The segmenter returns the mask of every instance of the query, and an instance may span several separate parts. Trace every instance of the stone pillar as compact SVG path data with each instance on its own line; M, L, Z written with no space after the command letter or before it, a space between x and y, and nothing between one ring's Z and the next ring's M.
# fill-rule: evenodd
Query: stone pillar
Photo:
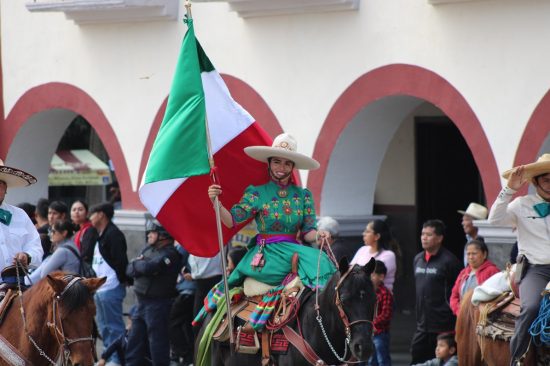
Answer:
M495 263L499 268L504 269L506 264L510 259L510 252L514 243L516 242L517 238L515 233L512 227L491 225L487 220L474 220L474 225L479 229L478 234L484 237L486 243L489 249L489 259Z

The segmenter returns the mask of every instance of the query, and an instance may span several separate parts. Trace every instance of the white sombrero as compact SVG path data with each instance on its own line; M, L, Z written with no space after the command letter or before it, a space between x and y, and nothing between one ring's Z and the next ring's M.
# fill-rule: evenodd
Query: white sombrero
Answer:
M459 210L457 212L463 215L467 215L472 217L472 218L480 220L483 220L487 219L488 213L488 211L486 207L480 204L472 202L468 206L466 210L467 211Z
M295 163L295 169L314 170L320 167L319 162L303 154L297 152L297 142L290 134L284 133L279 135L275 138L271 147L267 146L251 146L244 148L246 154L256 160L264 162L268 162L268 159L272 157L278 157L290 160Z
M18 169L10 167L4 165L4 163L0 158L0 180L5 182L9 188L13 188L22 187L28 186L37 182L36 178L30 174Z
M531 179L538 176L543 174L550 173L550 154L547 153L540 156L536 162L524 165L523 164L524 170L524 177L527 179ZM518 167L515 167L506 171L501 175L505 178L509 178L510 174Z

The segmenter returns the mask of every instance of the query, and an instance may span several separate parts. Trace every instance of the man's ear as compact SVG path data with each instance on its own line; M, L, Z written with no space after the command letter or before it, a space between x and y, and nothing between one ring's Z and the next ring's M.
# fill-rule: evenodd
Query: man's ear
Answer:
M456 347L452 346L454 347L450 347L449 349L452 355L456 355L457 354L457 350Z

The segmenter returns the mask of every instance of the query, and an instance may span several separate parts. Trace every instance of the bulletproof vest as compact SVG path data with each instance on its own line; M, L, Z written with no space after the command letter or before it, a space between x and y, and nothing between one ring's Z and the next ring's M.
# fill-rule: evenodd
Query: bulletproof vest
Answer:
M153 246L148 247L142 252L143 260L152 260L158 257L164 257L164 264L158 272L147 275L142 275L134 278L134 291L139 295L149 298L167 298L177 296L176 283L177 278L180 268L180 264L179 255L173 246L169 245L156 250Z

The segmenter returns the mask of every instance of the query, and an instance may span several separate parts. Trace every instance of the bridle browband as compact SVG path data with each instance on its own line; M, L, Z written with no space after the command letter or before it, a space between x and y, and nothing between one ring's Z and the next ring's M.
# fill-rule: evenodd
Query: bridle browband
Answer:
M58 357L60 353L62 357L62 364L66 365L69 360L70 354L69 346L72 344L83 341L91 341L93 346L93 339L92 335L84 337L72 338L66 337L64 333L63 322L58 310L59 302L62 301L63 297L70 288L78 282L85 278L71 275L66 275L62 278L68 282L63 289L60 294L54 293L52 307L52 321L47 323L48 327L53 329L54 334L59 346ZM48 360L52 366L59 365L47 355L44 350L40 347L32 336L28 331L24 307L23 306L22 292L20 278L19 268L20 262L16 263L16 269L18 288L18 294L20 305L20 311L25 333L31 344L34 346L41 356Z

